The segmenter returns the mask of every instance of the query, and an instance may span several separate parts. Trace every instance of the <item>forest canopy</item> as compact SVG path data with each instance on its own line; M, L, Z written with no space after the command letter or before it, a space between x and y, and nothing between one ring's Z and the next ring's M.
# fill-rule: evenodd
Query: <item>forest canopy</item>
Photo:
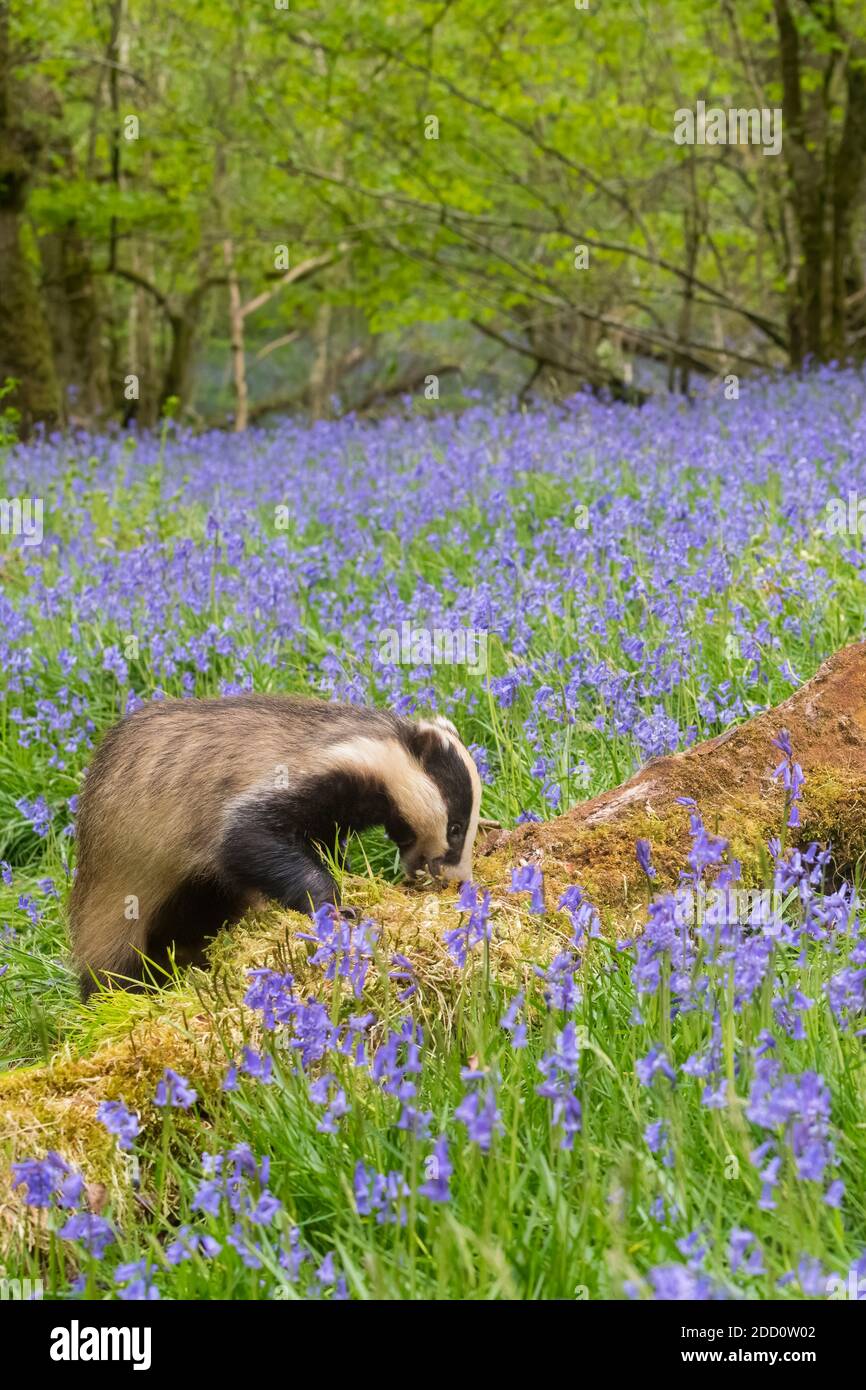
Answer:
M369 0L324 7L293 0L173 0L69 0L63 6L0 0L0 383L25 432L36 423L156 422L165 413L239 430L280 411L320 416L373 411L406 394L427 400L495 386L516 395L566 396L583 387L637 401L653 390L691 391L697 381L862 357L866 340L863 191L866 150L866 13L858 3L807 0L606 0L421 0L414 6Z

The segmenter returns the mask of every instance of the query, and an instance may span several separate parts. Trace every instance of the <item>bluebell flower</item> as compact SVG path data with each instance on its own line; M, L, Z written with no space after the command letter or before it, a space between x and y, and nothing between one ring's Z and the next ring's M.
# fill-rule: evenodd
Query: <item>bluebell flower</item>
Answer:
M580 1055L575 1023L569 1022L557 1036L554 1047L539 1060L538 1067L545 1080L535 1088L539 1094L552 1101L552 1123L563 1131L560 1147L569 1151L573 1146L575 1135L580 1131L582 1122L582 1110L581 1103L576 1094Z
M528 863L512 870L511 884L508 891L512 893L527 892L531 893L530 902L530 912L537 914L542 914L546 911L544 899L544 885L542 873L537 865Z
M402 1174L393 1170L386 1174L380 1174L359 1160L354 1172L354 1191L357 1211L362 1217L374 1214L378 1224L406 1224L408 1213L406 1201L412 1193Z
M139 1261L120 1265L114 1272L114 1282L121 1286L116 1293L120 1301L153 1301L161 1299L159 1289L153 1281L154 1269L144 1258Z
M733 1228L729 1238L729 1260L732 1274L742 1269L743 1273L749 1275L759 1275L765 1273L761 1248L754 1234L747 1229Z
M446 1202L450 1200L450 1179L453 1174L453 1167L449 1160L448 1141L444 1134L439 1136L434 1145L433 1152L424 1162L425 1181L418 1188L418 1194L434 1202Z
M62 1239L80 1241L88 1252L96 1258L101 1259L108 1245L116 1240L115 1232L107 1220L92 1213L78 1212L69 1218L57 1233Z
M246 1075L267 1085L273 1081L273 1058L267 1053L259 1053L246 1045L243 1049L243 1056L241 1064L241 1069Z
M656 1076L661 1075L673 1083L676 1079L673 1069L661 1045L656 1043L645 1057L636 1061L635 1070L639 1080L646 1086L651 1086Z
M469 1139L477 1144L484 1153L489 1151L494 1135L505 1133L497 1105L496 1093L492 1084L479 1085L473 1080L467 1093L455 1109L455 1118L466 1127ZM484 1081L484 1073L479 1073L478 1082Z
M649 880L656 877L656 871L651 862L651 846L649 840L645 839L638 839L636 843L636 854L639 865Z
M83 1181L57 1152L49 1151L44 1159L15 1162L11 1166L13 1186L25 1186L27 1205L39 1208L49 1207L56 1201L63 1206L75 1205L81 1194Z
M197 1099L197 1093L187 1080L171 1069L166 1067L162 1080L158 1083L154 1098L154 1105L161 1108L170 1108L189 1109Z
M118 1148L129 1151L133 1148L133 1140L142 1132L138 1115L128 1110L122 1101L105 1101L100 1103L97 1112L97 1117L107 1130L118 1137Z
M219 1254L222 1247L216 1239L207 1233L194 1232L188 1225L183 1225L179 1230L176 1238L166 1246L165 1252L168 1262L172 1265L177 1265L192 1258L196 1254L209 1259Z
M444 941L449 953L460 968L465 967L469 952L482 941L489 941L492 933L492 925L489 920L491 895L489 890L480 890L473 883L464 883L460 890L456 905L458 912L468 913L467 919L455 928L444 933Z
M500 1020L500 1026L511 1035L511 1045L514 1050L518 1050L527 1046L527 1028L525 1020L519 1018L524 1008L525 1000L522 991L512 997L504 1015Z

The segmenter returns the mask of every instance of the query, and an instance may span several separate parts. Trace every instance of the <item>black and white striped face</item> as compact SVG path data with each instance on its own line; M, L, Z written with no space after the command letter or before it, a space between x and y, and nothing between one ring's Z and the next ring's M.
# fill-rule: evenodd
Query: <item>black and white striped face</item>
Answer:
M402 869L410 878L423 871L450 882L464 882L472 879L472 854L480 815L481 782L475 763L449 720L438 717L415 725L409 738L409 747L419 767L418 773L410 779L410 794L405 819L406 838L400 844Z

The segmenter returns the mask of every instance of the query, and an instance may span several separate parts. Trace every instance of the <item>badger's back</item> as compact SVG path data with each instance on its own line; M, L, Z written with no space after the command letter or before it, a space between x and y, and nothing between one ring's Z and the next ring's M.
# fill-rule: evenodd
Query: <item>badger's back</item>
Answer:
M78 869L70 906L74 951L86 993L91 979L140 973L142 956L173 945L193 947L256 902L273 899L302 912L339 897L337 886L316 847L333 845L333 835L382 824L400 850L405 873L426 865L456 879L471 877L471 849L478 823L480 781L472 759L447 720L413 722L384 711L295 697L249 695L215 700L151 701L110 730L95 754L81 793L77 821Z
M400 721L385 712L300 698L249 695L210 700L162 700L149 703L112 728L98 749L86 777L80 799L76 831L84 870L91 852L109 844L124 858L124 846L147 842L162 862L169 862L181 845L185 863L207 850L228 804L263 783L296 786L329 767L329 749L357 739L396 740Z

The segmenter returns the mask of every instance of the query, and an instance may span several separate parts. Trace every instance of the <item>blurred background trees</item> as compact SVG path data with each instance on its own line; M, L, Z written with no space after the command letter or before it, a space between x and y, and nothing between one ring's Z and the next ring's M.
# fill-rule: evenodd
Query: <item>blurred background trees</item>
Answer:
M242 428L280 410L325 415L382 409L402 395L460 399L468 391L563 397L584 386L636 401L655 390L691 391L695 381L861 356L866 348L863 188L866 153L866 12L849 0L586 0L520 0L357 0L321 7L298 0L69 0L0 0L0 381L12 377L22 422L156 421L166 410L200 423ZM782 110L783 142L775 157L756 144L676 144L675 112L709 106Z

